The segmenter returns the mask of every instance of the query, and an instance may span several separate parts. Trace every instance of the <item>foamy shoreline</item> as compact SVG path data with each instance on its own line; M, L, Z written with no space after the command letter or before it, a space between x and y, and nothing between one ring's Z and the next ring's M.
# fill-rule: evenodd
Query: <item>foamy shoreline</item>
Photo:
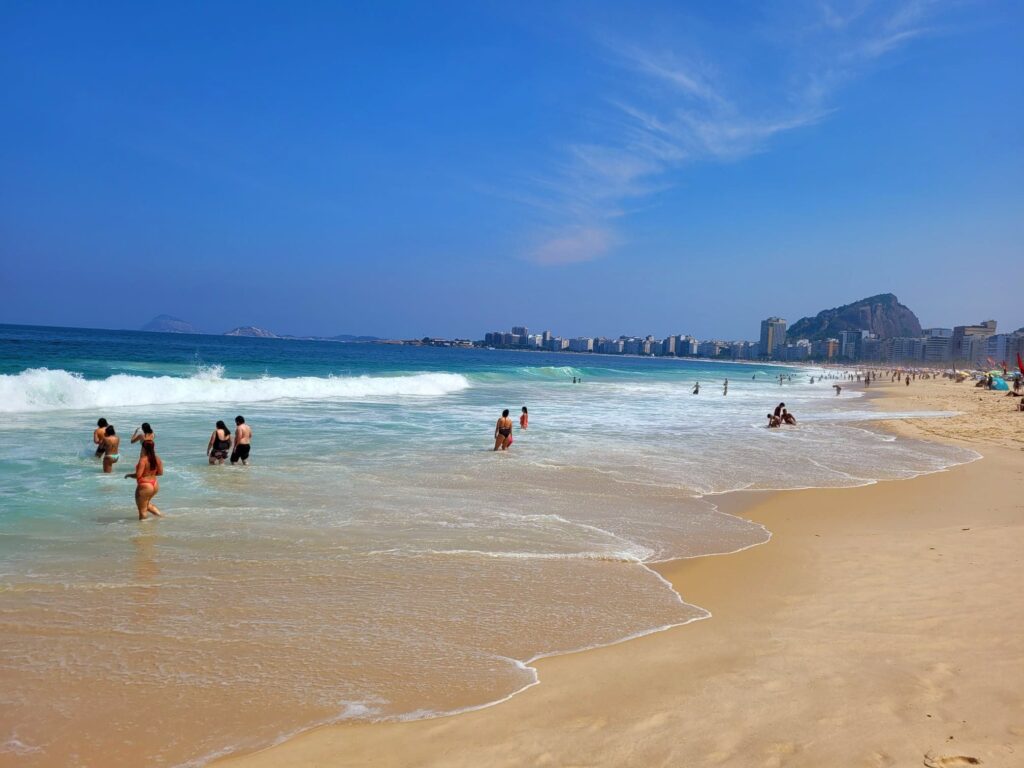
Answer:
M710 621L580 653L540 659L537 666L543 682L495 708L450 718L407 723L347 724L318 729L257 754L226 759L217 765L517 765L540 759L546 764L655 765L685 758L688 764L826 764L872 764L873 756L894 755L921 763L926 753L939 756L952 732L939 738L931 731L954 730L977 739L974 755L998 757L996 742L1021 743L1005 707L977 718L969 729L936 704L922 723L850 717L861 708L871 712L871 690L910 706L914 697L897 671L859 669L864 681L844 677L833 645L843 639L825 633L828 615L845 615L851 602L870 601L873 610L846 628L867 633L850 652L881 651L874 625L898 623L899 578L923 577L915 563L895 551L907 546L884 532L940 542L961 557L993 559L1007 585L1021 569L1012 551L1020 542L1021 528L1011 512L1022 481L1005 470L1021 457L997 446L983 446L986 460L909 480L838 489L817 489L771 493L743 513L774 531L773 543L729 556L669 562L655 566L689 602L712 610ZM1002 668L1024 656L1006 624L1017 618L983 613L998 648L969 649L962 632L952 631L953 648L921 631L927 622L944 621L940 608L951 587L961 592L978 573L942 573L933 587L937 611L919 617L904 608L914 665L936 690L952 690L944 665L980 663L986 655ZM907 389L886 386L886 406L906 410L904 397L924 398L926 389L945 402L951 394L964 400L954 408L962 412L973 393L962 389L937 390L940 380ZM808 657L772 654L771 665L748 667L740 659L764 655L764 639L798 641ZM857 733L822 741L825 730L808 713L814 706ZM843 704L795 682L809 675L834 682ZM992 709L985 694L959 686L957 696L970 711ZM1020 700L1021 667L985 683L1007 683L1001 693ZM986 533L980 550L962 536L962 526ZM854 589L865 571L886 582ZM845 597L817 587L838 582ZM955 433L956 421L942 420L944 427Z

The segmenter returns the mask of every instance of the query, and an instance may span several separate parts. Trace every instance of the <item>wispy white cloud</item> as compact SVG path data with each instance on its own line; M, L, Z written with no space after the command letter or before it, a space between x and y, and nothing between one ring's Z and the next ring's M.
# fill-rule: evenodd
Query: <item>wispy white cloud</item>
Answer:
M625 208L676 183L686 165L702 161L735 161L768 148L774 137L819 123L835 112L834 95L845 83L864 74L874 62L932 31L930 24L944 3L940 0L904 0L898 3L857 0L822 2L810 0L779 22L780 28L801 31L787 39L765 41L775 67L759 75L758 83L745 83L724 77L702 51L658 50L635 43L601 41L611 68L630 75L630 89L610 95L598 130L603 140L569 143L547 173L534 179L529 190L515 193L521 199L529 198L546 224L526 257L539 264L567 264L601 258L619 241L612 223L625 214Z
M609 230L601 227L578 226L550 236L530 252L529 258L536 263L547 266L560 265L589 261L605 254L613 245L614 237Z

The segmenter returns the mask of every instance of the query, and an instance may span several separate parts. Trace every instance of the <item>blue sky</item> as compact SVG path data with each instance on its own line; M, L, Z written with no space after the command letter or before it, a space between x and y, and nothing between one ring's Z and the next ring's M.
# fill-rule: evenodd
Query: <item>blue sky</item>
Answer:
M5 2L0 11L0 278L4 287L0 322L135 328L159 312L177 315L210 332L250 323L284 333L472 336L520 324L570 335L646 333L756 339L759 319L777 313L790 320L879 292L895 292L929 327L997 318L1005 330L1024 323L1024 4L991 0L724 2L711 3L92 3Z

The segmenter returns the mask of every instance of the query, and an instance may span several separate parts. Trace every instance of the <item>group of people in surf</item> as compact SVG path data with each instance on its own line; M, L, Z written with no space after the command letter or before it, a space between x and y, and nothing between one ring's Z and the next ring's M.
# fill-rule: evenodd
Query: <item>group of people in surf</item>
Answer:
M766 425L770 428L777 428L786 425L796 425L797 421L793 414L789 412L784 403L780 402L775 408L773 413L767 414L768 424Z
M508 449L513 442L512 432L513 426L513 422L511 418L509 409L504 409L501 415L496 422L494 434L494 451L504 451ZM522 406L519 422L520 430L526 431L528 427L528 410L526 406Z
M141 442L140 456L134 471L123 476L136 481L135 500L140 520L147 520L151 514L157 517L164 516L152 501L159 491L159 477L164 474L163 460L156 454L154 430L148 422L143 422L132 434L131 443ZM235 417L236 428L233 437L223 421L217 421L206 450L209 464L222 464L228 458L231 464L241 463L246 466L250 455L252 431L242 415ZM100 418L93 433L93 441L96 446L95 456L102 459L104 473L111 473L114 465L119 461L120 438L116 433L115 427L104 418Z

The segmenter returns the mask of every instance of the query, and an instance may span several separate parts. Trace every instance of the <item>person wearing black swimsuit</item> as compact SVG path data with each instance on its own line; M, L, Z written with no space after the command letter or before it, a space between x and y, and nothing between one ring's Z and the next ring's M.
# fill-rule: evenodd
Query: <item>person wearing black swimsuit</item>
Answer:
M217 464L222 464L228 457L231 444L231 435L224 421L221 420L216 422L216 426L215 430L212 434L208 444L207 453L210 465Z
M509 409L504 409L501 417L497 420L494 435L495 440L494 451L502 450L506 450L511 440L513 423L509 415Z

